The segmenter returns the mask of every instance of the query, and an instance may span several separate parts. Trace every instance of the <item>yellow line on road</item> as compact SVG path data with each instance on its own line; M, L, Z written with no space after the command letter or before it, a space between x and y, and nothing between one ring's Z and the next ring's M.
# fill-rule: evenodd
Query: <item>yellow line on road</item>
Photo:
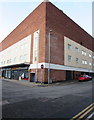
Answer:
M91 108L78 118L77 120L80 120L81 119L86 115L92 110L94 109L94 107Z
M90 105L82 111L76 115L71 119L69 120L73 120L79 116L87 110L92 106L94 105L94 103L93 103Z

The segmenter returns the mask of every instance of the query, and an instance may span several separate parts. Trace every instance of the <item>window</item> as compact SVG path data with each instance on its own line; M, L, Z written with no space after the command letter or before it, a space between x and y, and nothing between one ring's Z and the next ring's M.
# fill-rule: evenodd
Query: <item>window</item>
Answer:
M72 48L72 47L69 43L68 45L68 50L71 50Z
M78 48L76 47L75 46L75 51L78 52Z
M3 64L3 62L0 63Z
M24 61L26 61L27 55L26 53L24 56Z
M93 58L94 60L94 55Z
M86 56L86 52L84 52L85 57Z
M82 64L85 64L85 62L86 61L82 60Z
M5 64L5 61L3 61L3 64Z
M76 63L78 63L79 59L77 57L76 59Z
M90 59L91 58L91 54L89 54Z
M82 55L84 55L84 51L82 51Z
M19 56L21 57L18 59L23 60L23 56Z
M13 61L16 62L16 56Z
M28 46L26 42L24 46L26 49Z
M85 64L87 64L87 61L85 61Z
M6 63L11 63L11 59L10 59L6 61L8 62Z
M72 61L72 56L68 55L68 60L69 62Z
M89 63L90 66L93 64Z
M38 51L39 39L39 30L34 33L34 37L33 50L33 63L36 62L38 62Z
M86 57L86 52L82 50L82 55L85 55Z
M23 47L25 46L21 45L21 49L23 49Z
M94 67L94 62L93 65Z

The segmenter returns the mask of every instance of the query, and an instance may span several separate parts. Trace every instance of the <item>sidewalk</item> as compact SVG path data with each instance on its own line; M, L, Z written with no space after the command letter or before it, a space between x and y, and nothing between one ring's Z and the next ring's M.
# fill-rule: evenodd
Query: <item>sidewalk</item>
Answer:
M12 82L26 86L33 87L46 87L51 86L49 87L56 86L61 86L68 85L78 82L77 80L65 80L61 82L58 82L49 84L39 83L31 82L24 80L20 80L6 79L1 80L3 81L3 80L7 81Z

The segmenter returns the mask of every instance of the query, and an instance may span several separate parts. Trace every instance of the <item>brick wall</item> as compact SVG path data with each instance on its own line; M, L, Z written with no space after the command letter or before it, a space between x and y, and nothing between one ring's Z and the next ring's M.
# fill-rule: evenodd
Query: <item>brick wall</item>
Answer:
M53 5L52 4L48 2L46 8L46 12L47 10L46 15L47 16L46 19L47 23L46 24L47 28L46 29L46 43L50 42L49 41L48 35L50 30L52 30L51 35L51 56L52 54L51 58L51 62L59 64L64 64L64 60L63 62L64 56L64 36L65 36L71 39L80 44L82 41L82 45L87 48L91 50L92 50L92 39L94 42L94 39L86 32L79 26L74 22L66 15L61 11ZM48 44L47 43L46 50L46 60L47 62L48 55L48 51L47 51L49 47L48 48Z
M46 8L46 4L44 2L42 3L22 22L5 38L4 41L3 40L0 44L0 51L2 51L14 44L27 36L31 34L32 35L31 48L31 62L32 64L33 45L33 33L38 30L40 30L39 46L39 62L41 62L45 61L45 31L46 27L45 29L46 25L45 23L46 21L46 11L45 13Z

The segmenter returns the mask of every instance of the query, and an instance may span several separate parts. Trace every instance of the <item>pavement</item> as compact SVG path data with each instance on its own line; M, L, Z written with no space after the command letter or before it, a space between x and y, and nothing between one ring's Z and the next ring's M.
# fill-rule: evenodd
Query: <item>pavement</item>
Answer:
M32 87L42 87L55 86L63 86L61 85L65 86L63 85L69 85L75 83L77 83L79 81L75 79L76 80L66 80L59 82L52 83L48 84L40 83L30 82L26 80L21 80L7 79L3 79L3 80L15 83L27 86Z

